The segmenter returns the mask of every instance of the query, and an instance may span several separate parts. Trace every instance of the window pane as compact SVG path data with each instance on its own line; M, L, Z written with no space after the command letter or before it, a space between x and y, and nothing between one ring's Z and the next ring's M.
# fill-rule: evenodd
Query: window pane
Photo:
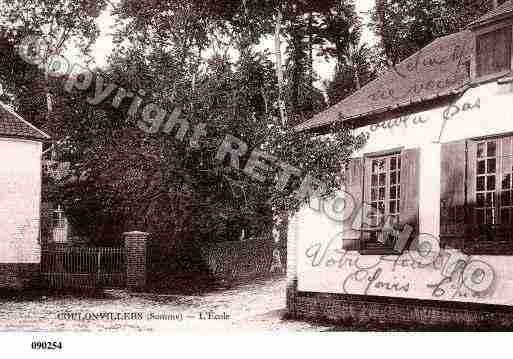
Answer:
M502 209L501 212L501 223L504 224L510 224L511 219L510 216L510 210L508 209Z
M376 175L372 175L371 185L373 186L377 186L378 184L378 176Z
M395 185L396 183L396 172L392 172L390 175L390 183L391 185Z
M503 157L503 164L502 162L503 169L503 173L511 173L512 171L512 166L511 157L507 156L505 157Z
M376 201L377 199L377 191L374 187L372 190L371 188L371 201Z
M507 156L511 155L511 138L507 137L502 139L502 147L503 145L502 154L503 156Z
M477 178L477 190L480 191L484 191L485 189L485 177L483 176L481 176Z
M485 174L486 170L486 161L484 160L478 162L477 170L477 174Z
M485 203L487 207L489 207L493 206L495 202L494 199L494 193L486 193L486 201Z
M386 188L383 187L379 188L379 200L385 200L385 189Z
M485 151L485 144L484 142L482 143L478 143L477 148L477 157L480 158L484 157Z
M390 213L393 214L396 212L396 203L395 201L391 201L389 204L390 208Z
M397 167L397 162L396 157L392 157L390 163L391 170L395 170Z
M396 196L396 187L391 187L390 192L390 199L394 199L398 198Z
M479 207L484 207L485 203L485 194L483 193L478 193L477 196L476 206Z
M511 188L511 174L505 174L507 175L503 175L502 185L502 189L507 189Z
M496 171L496 159L488 159L487 162L487 173L495 173Z
M493 141L487 143L487 156L490 157L495 157L496 155L496 143Z
M379 185L381 186L385 186L386 184L386 174L384 173L380 173L379 176Z
M378 210L381 214L385 213L385 203L383 202L379 202L378 205Z
M511 204L510 191L503 191L501 195L502 199L501 197L502 206L510 206Z
M488 191L496 190L495 189L496 181L496 177L494 176L488 176L487 179L487 187L486 187Z
M386 169L385 164L385 160L379 160L378 163L379 170L380 172L384 172Z
M486 212L486 224L495 224L495 222L493 216L494 213L492 209L487 209Z
M400 186L398 186L397 189L397 199L400 199L401 197L400 190Z
M374 160L372 162L372 173L377 173L378 171L378 161Z

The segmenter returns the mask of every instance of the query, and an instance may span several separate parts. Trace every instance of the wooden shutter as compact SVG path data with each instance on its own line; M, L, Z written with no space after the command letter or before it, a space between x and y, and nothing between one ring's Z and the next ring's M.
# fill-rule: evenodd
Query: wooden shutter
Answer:
M412 236L416 236L419 232L419 201L420 157L420 148L404 150L401 154L401 196L400 221L402 226L409 224L413 229Z
M442 144L441 150L440 215L440 243L442 247L449 245L461 248L460 242L463 240L465 234L466 170L467 161L466 156L466 141L459 141Z
M357 215L362 215L360 210L363 199L363 165L364 163L363 158L355 158L350 160L348 174L346 178L345 191L351 194L354 200L355 209L350 217L343 222L344 239L350 239L359 240L360 236L360 232L353 229L353 224L355 221Z

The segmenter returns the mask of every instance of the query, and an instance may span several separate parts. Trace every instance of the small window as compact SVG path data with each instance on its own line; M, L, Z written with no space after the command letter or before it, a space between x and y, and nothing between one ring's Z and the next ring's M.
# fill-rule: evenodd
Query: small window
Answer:
M512 34L511 27L508 26L495 31L490 32L477 37L476 47L477 55L477 76L482 77L491 75L505 71L509 71L511 67L511 50Z

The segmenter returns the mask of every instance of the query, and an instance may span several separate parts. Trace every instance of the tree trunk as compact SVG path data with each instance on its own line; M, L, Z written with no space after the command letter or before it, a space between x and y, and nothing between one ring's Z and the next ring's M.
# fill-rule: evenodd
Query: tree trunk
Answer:
M354 46L354 47L350 45L349 48L350 63L352 68L356 89L356 90L360 90L361 86L359 72L358 64L356 60L357 58L358 50L359 50L358 46Z
M386 25L385 22L386 0L376 0L376 9L378 17L378 24L379 34L382 46L385 54L387 65L389 69L394 67L394 60L392 54L390 54L390 50L386 46L385 38L384 29Z
M283 67L282 63L281 44L280 36L281 32L282 13L280 8L278 8L277 12L274 36L275 46L276 71L278 82L278 98L279 104L280 114L282 125L286 125L288 121L287 116L283 93L284 84Z
M294 115L294 121L290 125L295 125L299 123L300 119L303 115L304 105L304 94L302 90L303 81L307 80L305 77L307 76L306 71L306 64L308 56L304 41L305 35L305 25L299 15L296 15L291 28L291 34L293 45L293 49L292 56L293 60L292 79L292 96L291 94L292 111Z
M309 44L309 83L311 90L313 87L313 40L312 19L313 15L310 11L309 18L308 26Z

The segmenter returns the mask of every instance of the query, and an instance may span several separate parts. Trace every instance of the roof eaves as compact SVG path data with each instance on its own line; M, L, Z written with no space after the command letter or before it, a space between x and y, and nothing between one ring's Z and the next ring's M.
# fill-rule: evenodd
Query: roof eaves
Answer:
M513 15L513 11L511 12L505 13L488 19L482 20L481 21L477 20L474 22L468 25L468 29L477 29L506 19L512 16Z
M440 92L430 96L411 98L407 100L396 104L353 116L345 117L341 122L351 121L385 113L391 110L396 110L405 108L409 106L450 96L463 94L465 92L471 87L471 83L467 82L458 88L446 91ZM307 130L311 130L324 127L340 121L325 120L321 123L314 123L310 125L306 122L295 127L295 131L299 132Z
M22 122L33 129L40 134L42 138L38 138L34 136L20 136L18 137L22 137L34 139L41 139L50 140L51 136L36 127L29 122L24 119L18 114L8 106L4 104L4 103L0 101L0 106L5 110ZM19 136L15 136L13 137L17 137Z
M493 23L499 21L503 20L508 17L510 17L513 13L513 1L509 0L495 9L485 14L476 20L470 23L467 28L473 29Z

